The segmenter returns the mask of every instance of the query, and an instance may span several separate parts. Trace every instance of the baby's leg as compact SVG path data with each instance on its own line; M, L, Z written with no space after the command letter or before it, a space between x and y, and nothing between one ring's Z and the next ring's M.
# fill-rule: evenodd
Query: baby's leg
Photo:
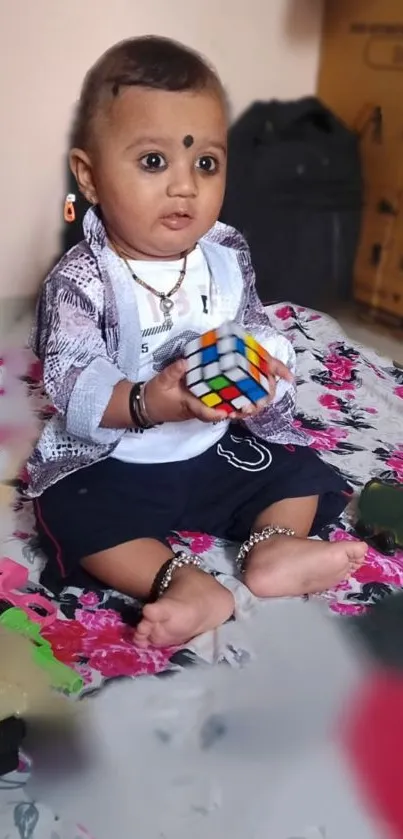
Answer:
M144 606L143 617L134 634L134 641L143 647L151 644L159 646L179 645L187 642L195 636L214 629L226 621L234 611L234 600L230 591L224 587L210 575L193 566L188 566L176 570L166 593L157 601ZM146 600L149 595L154 580L162 565L172 557L172 551L156 539L138 539L127 542L85 558L82 563L85 570L112 588L135 597Z
M312 496L282 500L265 509L256 519L252 528L252 533L270 525L293 530L296 537L276 535L258 544L250 552L245 566L244 582L257 597L299 596L327 590L352 574L364 561L367 548L366 544L353 541L344 541L331 543L308 539L315 517L318 506L318 496Z

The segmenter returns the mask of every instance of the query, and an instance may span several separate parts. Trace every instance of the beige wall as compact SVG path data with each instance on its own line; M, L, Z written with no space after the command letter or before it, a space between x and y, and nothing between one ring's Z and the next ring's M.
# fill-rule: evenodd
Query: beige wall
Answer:
M63 157L70 118L84 72L103 50L119 39L138 34L163 34L177 38L201 50L215 63L230 94L235 115L255 98L294 97L314 91L318 58L321 0L146 0L0 0L0 91L1 113L0 153L2 197L0 204L0 296L4 313L7 297L22 297L34 293L57 249L64 189Z

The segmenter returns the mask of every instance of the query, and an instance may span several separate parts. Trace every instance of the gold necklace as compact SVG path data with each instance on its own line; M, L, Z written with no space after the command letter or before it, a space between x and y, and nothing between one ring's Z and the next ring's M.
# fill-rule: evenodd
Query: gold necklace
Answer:
M128 261L124 256L123 258L134 280L143 288L159 298L160 302L160 309L164 316L165 320L169 320L171 312L174 306L174 302L171 298L180 288L186 276L187 262L187 254L184 255L182 267L178 279L172 288L167 292L161 292L151 286L137 275L132 269Z

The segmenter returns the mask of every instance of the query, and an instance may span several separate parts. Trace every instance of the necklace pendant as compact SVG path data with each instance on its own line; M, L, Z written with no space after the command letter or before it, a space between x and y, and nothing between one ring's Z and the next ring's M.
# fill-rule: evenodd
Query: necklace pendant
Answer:
M174 304L172 300L170 298L166 297L162 297L160 301L160 308L165 317L167 317L170 313L173 308Z

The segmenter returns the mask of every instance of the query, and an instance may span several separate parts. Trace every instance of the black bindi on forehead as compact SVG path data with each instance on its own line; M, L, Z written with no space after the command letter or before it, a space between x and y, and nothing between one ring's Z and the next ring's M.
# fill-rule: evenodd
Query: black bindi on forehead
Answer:
M193 145L194 141L194 139L192 135L189 134L185 136L183 140L183 145L186 147L184 148L189 148Z

